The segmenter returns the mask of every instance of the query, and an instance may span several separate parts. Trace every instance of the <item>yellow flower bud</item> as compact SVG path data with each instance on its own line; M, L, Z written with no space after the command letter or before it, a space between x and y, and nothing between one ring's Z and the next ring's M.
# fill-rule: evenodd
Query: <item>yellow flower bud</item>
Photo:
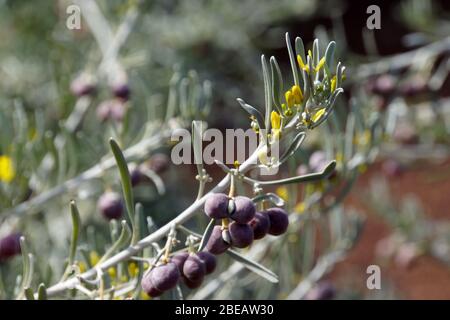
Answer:
M297 55L297 61L299 65L300 68L308 73L309 73L309 68L303 61L301 56L299 55Z
M297 104L301 104L303 100L303 95L301 89L298 85L294 85L291 89L292 94L294 98L294 104L299 105Z
M325 57L323 57L319 62L317 66L316 65L315 70L316 72L320 71L320 69L324 66L325 62Z
M272 111L271 114L271 125L273 129L280 129L281 125L281 118L277 111Z
M139 268L138 268L136 263L134 262L132 262L128 264L128 271L130 276L132 277L136 277L139 271Z
M289 108L293 107L294 103L294 97L291 91L289 90L287 91L286 91L285 95L286 103Z
M98 262L100 259L100 258L97 252L95 251L91 251L89 256L89 260L92 266L95 266Z
M15 175L15 171L12 160L10 157L6 156L0 156L0 181L2 181L8 183L12 181L14 179Z
M282 198L282 199L286 201L288 200L288 196L289 196L288 190L285 186L281 186L276 189L276 194Z
M314 114L311 119L314 123L318 122L325 113L326 109L324 108L321 109Z
M331 80L331 92L334 92L336 89L336 74Z
M115 277L116 279L116 269L113 267L109 267L107 271L110 277L114 279Z

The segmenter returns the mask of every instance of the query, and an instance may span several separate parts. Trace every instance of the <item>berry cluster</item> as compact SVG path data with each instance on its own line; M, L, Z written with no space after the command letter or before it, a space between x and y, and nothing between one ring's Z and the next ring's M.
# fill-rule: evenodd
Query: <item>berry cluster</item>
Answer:
M217 255L222 253L232 246L239 248L243 248L247 247L255 240L263 238L267 234L276 235L280 235L286 231L289 223L287 212L280 208L272 208L259 212L257 212L254 204L250 198L242 196L231 198L224 194L218 193L212 195L206 200L204 210L209 217L214 219L233 220L233 222L215 226L207 243L205 249L209 252Z
M282 208L271 208L260 212L256 211L255 205L250 198L242 196L231 198L221 192L208 197L203 210L210 218L222 220L222 225L215 225L203 251L194 253L185 251L174 254L171 258L163 259L163 262L152 269L143 277L141 284L144 291L151 297L156 297L175 287L181 279L188 288L193 289L201 285L205 276L213 272L217 264L215 255L221 254L231 247L244 248L249 246L254 240L263 238L266 234L277 235L283 234L287 229L289 222L287 213Z
M216 257L210 253L205 251L195 253L181 252L176 254L166 262L161 264L150 270L143 278L141 284L144 291L151 297L156 297L175 287L181 278L187 287L193 289L199 287L202 283L205 276L213 272L216 267Z

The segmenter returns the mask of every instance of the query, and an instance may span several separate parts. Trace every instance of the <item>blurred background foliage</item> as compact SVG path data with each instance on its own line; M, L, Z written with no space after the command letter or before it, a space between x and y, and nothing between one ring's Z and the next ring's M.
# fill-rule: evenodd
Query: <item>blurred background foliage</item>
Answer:
M369 257L358 257L361 251L378 251L371 247L357 248L310 296L327 290L339 298L450 298L448 202L444 195L449 186L450 78L449 3L445 1L380 1L382 29L371 32L365 27L369 1L314 1L310 0L248 1L191 0L147 1L96 0L101 15L91 14L91 20L106 22L107 29L90 30L87 16L83 16L81 30L68 30L66 8L73 2L64 0L39 2L0 0L0 155L11 157L15 173L12 182L0 182L0 237L16 229L26 235L33 251L37 253L38 282L54 280L66 255L71 229L68 204L70 199L77 199L83 223L82 238L86 251L103 250L109 240L109 226L100 216L96 207L97 198L108 188L120 190L116 172L109 171L60 194L43 205L23 209L17 219L9 219L21 203L58 186L104 160L109 155L108 138L115 135L123 146L130 146L158 134L162 139L136 157L136 163L145 162L157 153L169 154L171 145L162 130L169 126L165 118L174 95L182 95L187 86L203 97L200 104L211 104L211 110L206 118L210 126L223 130L227 128L248 127L249 121L235 99L242 96L260 109L265 101L259 55L276 56L282 70L289 70L289 60L284 41L285 32L301 36L307 48L317 36L323 47L330 39L337 42L337 56L348 66L345 94L337 103L336 120L345 124L347 112L356 106L367 119L374 111L380 114L385 132L377 163L373 168L360 168L363 178L344 206L335 209L359 214L369 219L366 228L379 219L372 211L381 211L389 241L363 233L363 244L380 242L403 250L410 259L400 258L403 268L415 258L430 252L439 262L424 260L421 271L433 268L437 285L421 290L420 274L408 285L394 267L379 294L360 288L366 282L347 278L340 270L357 269L361 279L365 279L365 268L371 263L378 263L375 253ZM285 298L313 265L322 252L311 245L321 233L307 234L300 227L266 253L264 263L282 275L278 287L269 283L260 285L250 273L241 285L232 282L214 297L231 298ZM195 199L195 167L169 165L159 172L167 191L160 197L154 182L137 188L134 192L157 227L163 225ZM330 131L320 129L311 133L306 142L308 148L298 153L280 176L293 175L300 163L307 163L311 152L325 148L329 159L336 158L336 146L330 146ZM130 98L122 101L125 112L124 120L99 121L98 105L115 98L114 85L129 86ZM390 183L408 185L428 185L427 190L401 187L392 200L378 194L389 187L370 187L365 181L377 173L385 175ZM95 80L96 93L87 97L77 97L71 89L74 79L87 74ZM20 270L20 258L0 265L5 292L14 287L16 270ZM125 35L116 55L105 63L103 47L118 30ZM274 190L288 199L291 211L298 210L297 190L290 188ZM274 266L277 251L294 260L290 264ZM189 127L190 118L183 114L173 126ZM403 189L415 200L402 206L388 203L404 201ZM215 181L223 174L214 167L207 167ZM431 175L424 168L434 168L440 177L427 180ZM420 53L409 56L400 55L408 51ZM212 89L212 101L207 100L210 85ZM317 224L326 224L332 213ZM440 287L438 282L447 283L449 287ZM407 225L400 217L409 217ZM198 225L206 223L199 218Z

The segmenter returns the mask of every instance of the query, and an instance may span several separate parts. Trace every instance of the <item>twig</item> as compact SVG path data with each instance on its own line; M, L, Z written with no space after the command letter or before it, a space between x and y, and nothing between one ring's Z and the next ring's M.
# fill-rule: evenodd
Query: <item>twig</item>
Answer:
M1 214L3 217L2 224L8 217L12 219L17 219L26 214L31 214L36 212L45 203L65 193L75 190L83 183L101 176L105 171L115 167L116 163L113 157L111 156L75 177L36 196L27 201L23 202L17 206L2 212ZM157 135L144 139L133 146L125 150L124 153L126 160L145 157L152 148L159 145L170 137L171 130L162 130Z
M152 243L161 239L167 234L173 226L179 225L185 222L195 215L203 205L207 198L212 193L216 193L224 191L228 186L230 182L230 178L228 174L211 191L195 202L176 217L165 225L153 233L139 241L136 245L127 248L100 264L96 265L95 269L91 269L79 276L86 278L90 278L96 275L96 269L105 270L117 264L130 258L143 249L152 245ZM79 280L75 278L72 278L57 284L47 289L47 295L50 297L64 291L69 288L74 286ZM261 145L255 151L240 167L240 172L246 172L252 168L256 162L259 149L260 151Z

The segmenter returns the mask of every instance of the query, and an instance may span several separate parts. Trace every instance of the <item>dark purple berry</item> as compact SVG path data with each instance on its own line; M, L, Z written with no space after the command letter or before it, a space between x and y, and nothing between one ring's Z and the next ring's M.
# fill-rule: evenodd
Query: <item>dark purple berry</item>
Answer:
M126 109L126 105L121 101L117 99L113 99L111 100L106 100L99 104L96 110L97 118L102 122L107 121L105 120L111 119L115 121L120 122L122 121L125 115Z
M198 256L194 254L190 254L188 258L186 260L183 267L183 274L185 278L189 280L194 282L199 281L203 279L206 273L206 268L205 264Z
M254 204L250 198L242 196L238 196L233 199L234 200L235 208L234 212L229 216L235 221L240 224L245 224L252 220L255 215L256 210Z
M211 218L216 219L223 219L228 217L229 216L228 209L229 198L226 194L220 193L214 193L216 194L211 194L206 200L204 207L204 210L206 214L207 215Z
M98 209L107 220L118 219L122 216L123 211L124 207L121 197L118 193L109 191L101 195L98 201Z
M150 276L151 275L144 276L141 282L141 285L144 292L151 297L157 297L163 294L163 291L158 290L151 281Z
M20 241L21 234L19 233L13 233L9 235L8 235L0 240L0 261L4 261L18 254L20 254L21 250Z
M143 181L145 180L145 176L138 167L137 167L130 169L130 175L131 183L133 187L138 185Z
M279 235L283 234L287 230L289 223L288 215L287 215L286 211L280 208L271 208L266 211L266 212L269 218L270 223L269 234L274 235Z
M112 89L113 93L116 97L126 101L129 99L130 95L130 89L128 83L122 82L121 83L117 83L112 86Z
M229 231L233 247L242 248L248 247L253 241L254 237L252 226L251 228L248 224L239 224L235 222L234 222L229 225Z
M254 235L254 239L257 240L262 238L269 232L270 226L270 222L269 218L265 212L256 212L255 217L250 221L249 225L252 227Z
M209 239L205 247L205 250L215 255L221 254L225 252L230 246L230 244L224 241L222 237L222 230L221 226L218 225L214 227Z
M212 254L206 251L200 251L202 252L198 252L197 255L203 262L205 264L206 274L209 274L213 272L216 268L217 263L216 261L216 257Z
M168 169L170 163L170 159L166 154L162 153L157 153L153 155L152 155L148 161L147 160L147 165L149 169L150 169L156 173L161 173Z
M165 291L169 290L175 287L180 277L180 273L176 264L170 262L156 267L147 274L143 279L141 283L143 290L149 295L153 297L159 295Z
M200 286L203 282L203 278L196 280L190 280L185 277L184 278L184 282L187 287L191 289L194 289L200 287Z
M182 273L184 264L186 260L189 256L189 253L185 251L184 252L180 252L175 254L171 259L170 262L176 264L180 272L181 273Z

